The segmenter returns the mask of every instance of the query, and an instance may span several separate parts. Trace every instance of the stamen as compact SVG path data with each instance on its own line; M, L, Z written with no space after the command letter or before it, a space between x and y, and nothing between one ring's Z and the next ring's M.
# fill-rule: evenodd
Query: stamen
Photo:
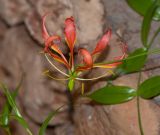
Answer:
M47 70L42 73L52 79L62 81L69 80L69 78L59 78L52 76L49 74L49 70Z
M106 76L110 74L107 74L111 72L107 72L107 73L97 77L91 78L86 78L88 79L82 78L75 78L76 80L85 81L90 81L97 80Z
M51 65L52 66L59 72L65 76L69 77L69 75L58 69L50 60L47 55L46 53L45 56L47 60Z
M112 75L116 75L112 70L108 70L108 72L112 74Z
M84 95L84 83L82 81L82 89L81 94Z

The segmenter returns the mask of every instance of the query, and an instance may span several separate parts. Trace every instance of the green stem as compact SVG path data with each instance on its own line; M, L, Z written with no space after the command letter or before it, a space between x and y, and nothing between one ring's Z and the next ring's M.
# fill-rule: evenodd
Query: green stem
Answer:
M31 131L28 129L27 130L27 131L29 135L33 135Z
M144 131L143 130L141 119L140 106L139 96L137 96L137 105L138 119L139 127L141 135L144 135Z
M144 134L142 123L141 116L140 107L140 103L139 96L137 96L137 109L138 119L139 127L141 135L145 135ZM137 91L139 86L140 85L141 77L141 72L140 70L139 74L137 86Z
M160 31L160 27L159 27L154 34L148 46L148 49L151 47L155 39L159 33Z
M8 135L11 135L10 128L6 128L5 131L6 131Z

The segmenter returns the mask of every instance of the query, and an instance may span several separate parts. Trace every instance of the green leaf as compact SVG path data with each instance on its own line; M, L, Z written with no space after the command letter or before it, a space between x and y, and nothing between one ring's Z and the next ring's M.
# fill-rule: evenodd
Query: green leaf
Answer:
M138 91L138 95L142 97L142 98L149 99L156 96L160 94L160 76L155 76L153 77L148 79L143 82L139 87Z
M6 85L2 84L1 85L1 86L5 95L6 95L7 99L8 102L13 109L17 116L21 117L21 115L19 111L13 98L12 97L12 96L8 89Z
M147 11L148 8L152 5L155 0L127 0L128 3L130 7L134 9L135 11L144 16Z
M145 47L147 47L148 43L148 38L151 25L152 19L156 10L157 10L158 6L157 5L157 1L155 1L148 9L144 16L143 22L142 22L141 37L142 42Z
M154 15L153 19L157 21L159 21L160 19L160 6L158 4L158 7L157 7L155 12Z
M7 100L3 108L2 113L1 119L2 125L2 126L7 127L9 123L9 115L11 114L12 108L10 105L8 101ZM15 103L15 99L17 95L23 80L23 74L21 78L21 79L15 90L11 93L11 95Z
M9 123L9 117L10 111L11 109L9 108L11 108L8 102L6 102L6 104L4 106L2 111L1 122L2 123L1 126L6 127L8 127Z
M86 96L97 102L103 104L117 104L121 103L126 102L132 99L136 96L136 91L133 89L129 87L125 86L107 86L105 87L100 89Z
M64 105L60 107L55 111L50 113L46 119L43 123L39 131L39 135L44 135L45 133L45 131L50 121L54 116L58 114L59 111Z
M23 118L16 115L10 115L10 118L17 120L20 124L21 125L25 128L29 135L33 135L32 134L29 128L28 124Z
M74 79L70 79L68 83L68 87L70 91L72 91L74 87L74 83L75 83Z
M121 65L117 67L116 72L119 73L126 73L138 71L143 67L147 58L147 50L144 48L139 48L137 49L133 52L130 54L129 55L123 62ZM139 57L134 57L137 56L138 56L139 54ZM145 55L142 55L143 54Z
M131 8L141 15L144 16L146 16L144 15L148 12L147 11L156 0L127 0L127 2ZM160 19L160 10L158 7L154 14L153 19L154 20L159 21ZM156 4L159 6L159 3Z

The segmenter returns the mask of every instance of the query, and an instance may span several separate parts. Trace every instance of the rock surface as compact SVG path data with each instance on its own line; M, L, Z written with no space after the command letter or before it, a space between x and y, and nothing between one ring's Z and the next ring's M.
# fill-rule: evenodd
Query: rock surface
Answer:
M129 47L129 51L133 51L135 48L140 47L140 26L142 18L132 11L124 0L119 1L117 0L108 1L94 0L14 0L0 0L0 43L0 81L4 82L8 85L10 89L14 89L19 81L23 72L24 74L24 81L18 96L17 102L23 115L28 122L34 135L37 135L40 126L48 114L50 112L56 109L65 103L66 105L50 124L46 131L46 135L139 135L138 123L137 118L136 100L131 101L123 104L112 106L102 106L95 104L91 104L89 99L78 98L81 91L81 82L77 82L76 90L73 92L75 101L73 109L70 96L67 92L63 82L55 81L42 75L42 72L49 68L52 72L52 68L48 63L44 57L45 56L39 52L43 50L39 45L43 46L43 40L41 36L41 16L48 12L52 13L47 18L46 24L50 34L57 34L63 36L62 40L64 41L64 36L63 31L65 18L69 16L74 16L76 21L78 36L75 55L77 56L77 48L83 47L91 51L94 49L97 42L108 27L113 28L113 33L111 41L105 51L96 58L95 62L109 61L122 54L120 45L121 41L117 34L126 40ZM145 132L146 135L160 135L160 130L159 126L160 124L159 114L160 110L159 106L152 101L141 100L141 105L142 121ZM116 80L114 83L118 85L128 85L134 88L136 87L137 75L133 74L128 76L124 76ZM85 92L95 90L106 85L106 80L104 78L96 81L85 83ZM12 131L13 135L26 135L25 131L18 123L12 122ZM93 70L82 77L91 78L104 74L107 71L97 70ZM154 72L157 75L158 71L154 70L154 71L143 74L143 79ZM53 76L61 78L63 77L53 69ZM68 55L68 49L65 45L62 49L65 54ZM57 66L65 72L67 71L63 66L59 65ZM0 108L5 100L0 98ZM152 57L150 62L148 66L152 65ZM0 129L0 134L3 135L3 134ZM155 63L159 63L155 59Z
M0 16L5 20L7 24L12 26L15 25L16 25L23 22L23 20L28 11L29 11L30 7L26 0L11 0L13 1L7 0L1 0L0 3Z

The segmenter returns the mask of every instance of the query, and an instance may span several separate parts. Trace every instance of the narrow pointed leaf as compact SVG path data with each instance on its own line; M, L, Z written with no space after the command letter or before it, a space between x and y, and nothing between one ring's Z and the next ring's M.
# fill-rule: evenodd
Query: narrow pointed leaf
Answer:
M126 73L138 71L143 67L147 58L147 50L143 48L139 48L137 49L128 56L123 62L116 70L118 73ZM134 56L137 56L140 55L139 57L135 57L134 59ZM145 54L146 55L141 55L141 54Z
M9 123L9 115L11 114L12 108L7 100L3 108L2 113L1 119L2 125L2 126L7 127ZM23 80L23 74L21 78L21 79L15 90L11 93L11 95L14 101L15 101L15 99L17 95Z
M106 104L117 104L121 103L126 102L132 99L136 96L136 91L133 89L129 87L125 86L107 86L105 87L100 89L86 96L88 97L97 102L97 103Z
M28 124L23 118L16 115L10 115L10 118L18 121L19 124L23 126L26 131L27 131L29 135L33 135L32 134L29 128Z
M7 127L9 123L9 115L10 111L9 108L10 106L8 102L7 101L3 108L2 112L1 121L2 125L0 126Z
M155 1L149 8L145 14L142 25L141 34L141 39L144 46L147 47L148 43L148 38L151 25L152 19L156 10L158 6L157 7L157 2Z
M140 86L138 90L138 95L142 97L142 98L149 99L156 96L160 95L160 76L155 76L153 77L148 79L143 82Z
M13 98L12 97L12 96L7 87L8 86L6 86L3 84L1 84L1 86L3 90L5 95L6 95L7 99L7 101L8 101L10 105L13 109L17 116L18 115L20 118L21 116L21 115L19 111Z
M59 110L64 106L59 107L56 111L50 113L46 119L43 123L41 127L40 126L39 135L45 135L45 131L50 121L54 116L58 114Z

